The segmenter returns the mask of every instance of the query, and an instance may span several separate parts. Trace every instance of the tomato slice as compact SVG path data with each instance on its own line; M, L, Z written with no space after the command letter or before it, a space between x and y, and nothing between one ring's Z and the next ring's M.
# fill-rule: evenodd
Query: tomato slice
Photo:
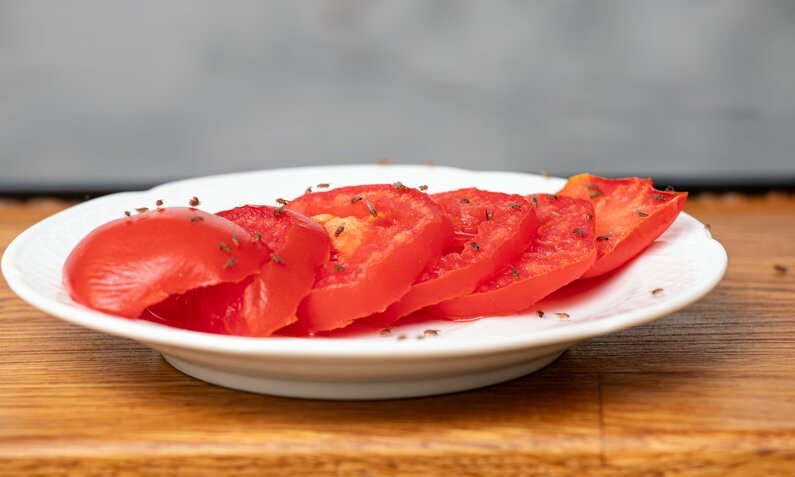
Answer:
M429 314L450 319L469 319L481 316L511 314L524 310L549 294L579 277L592 266L596 257L593 206L587 201L552 195L541 194L527 197L536 205L535 210L540 224L535 239L528 248L494 276L479 286L473 293L434 305L425 309Z
M252 336L267 336L297 320L296 311L301 300L311 291L318 270L329 260L330 240L324 229L316 222L294 211L274 207L249 205L217 213L218 215L238 224L252 234L261 234L262 238L273 251L272 259L263 265L260 272L246 289L241 313L226 325L230 334Z
M407 315L424 307L470 293L485 279L493 275L520 253L527 248L535 236L538 225L535 210L521 196L480 190L475 188L468 188L431 195L432 199L444 208L455 228L455 240L453 249L441 257L434 267L420 275L409 292L399 301L389 306L385 311L367 318L367 322L386 326Z
M633 178L612 179L586 174L581 174L570 178L559 194L571 197L589 200L595 207L597 243L597 260L593 267L584 274L583 278L593 277L612 271L625 263L642 251L661 235L675 220L684 207L687 197L687 192L661 191L654 189L651 179Z
M271 258L263 264L258 274L238 284L224 284L191 290L183 294L175 295L148 309L144 318L187 329L212 333L265 337L297 320L296 311L300 302L309 292L313 285L318 268L328 260L330 241L324 229L314 221L295 212L273 207L248 205L216 214L237 224L248 232L266 243L272 251ZM233 244L223 244L227 248Z
M263 262L270 259L270 249L250 235L246 230L223 218L192 208L163 208L109 222L90 232L73 250L65 262L63 273L64 284L70 295L77 302L97 310L129 318L138 318L146 308L162 301L172 295L184 293L192 289L226 283L237 283L257 273ZM229 250L222 250L218 243L230 244Z
M306 194L290 202L286 207L310 217L322 224L332 241L332 252L329 260L319 272L314 287L298 308L299 321L286 329L291 334L313 333L343 327L355 320L383 310L406 294L419 274L440 257L442 252L453 240L453 227L444 210L427 195L415 189L396 184L345 187L329 191Z

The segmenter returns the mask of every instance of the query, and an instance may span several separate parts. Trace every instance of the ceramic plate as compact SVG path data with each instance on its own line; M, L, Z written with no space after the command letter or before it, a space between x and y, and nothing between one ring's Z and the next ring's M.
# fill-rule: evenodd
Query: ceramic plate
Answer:
M92 229L137 207L151 206L160 198L168 205L183 205L194 195L201 198L203 209L214 212L245 204L273 204L276 197L292 197L302 194L307 186L331 182L332 187L357 184L402 182L410 186L428 185L431 193L471 186L510 193L555 192L565 180L518 173L470 171L443 167L374 165L283 169L207 177L169 183L148 191L113 194L76 205L40 222L18 236L3 255L2 270L10 287L23 299L43 311L74 324L138 341L162 353L166 360L178 370L205 381L237 389L284 396L327 399L387 399L438 394L470 389L509 380L530 373L554 361L565 349L583 340L635 326L674 312L701 298L719 282L727 266L727 254L700 222L683 213L670 229L639 257L607 277L577 282L539 303L537 308L545 311L543 318L534 313L461 322L433 321L396 326L389 335L375 330L352 331L332 338L251 338L214 335L172 328L150 322L125 319L90 310L70 300L61 283L62 265L73 246ZM424 330L439 330L434 337ZM561 318L556 313L567 313L569 318Z

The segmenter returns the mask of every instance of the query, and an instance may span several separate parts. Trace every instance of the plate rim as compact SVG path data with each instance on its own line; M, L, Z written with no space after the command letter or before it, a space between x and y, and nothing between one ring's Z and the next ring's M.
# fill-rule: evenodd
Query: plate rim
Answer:
M382 343L363 343L358 347L350 347L353 338L255 338L211 334L175 328L139 320L131 320L93 310L78 304L70 305L42 296L28 284L22 272L15 265L16 258L24 246L23 241L65 217L79 212L84 207L104 201L116 200L126 195L148 194L167 187L178 186L204 180L225 180L258 173L313 170L335 168L383 168L423 170L430 166L420 165L347 165L337 165L268 169L204 176L164 183L147 190L121 192L104 196L69 207L34 224L15 237L5 250L0 267L10 289L28 304L54 317L69 323L112 335L134 340L152 346L171 347L209 353L264 358L348 359L355 358L403 360L494 354L573 343L640 325L668 315L701 299L717 286L725 274L728 264L728 255L724 247L705 229L704 247L710 250L716 260L715 266L699 285L658 304L619 313L595 321L575 323L568 327L538 330L535 334L493 338L473 343L469 341L436 341L433 346L414 340L396 341L393 346L386 346ZM562 181L566 179L512 171L479 171L443 166L432 167L462 173L523 175L539 179ZM703 226L701 222L683 211L677 219ZM520 320L527 314L515 316Z

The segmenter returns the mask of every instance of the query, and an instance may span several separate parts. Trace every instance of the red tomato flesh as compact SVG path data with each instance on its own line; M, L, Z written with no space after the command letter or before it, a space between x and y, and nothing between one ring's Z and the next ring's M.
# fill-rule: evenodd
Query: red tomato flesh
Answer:
M453 227L443 209L425 194L414 189L398 185L374 185L345 187L329 191L306 194L290 202L287 208L313 218L324 226L332 242L332 252L329 260L320 270L312 290L298 308L298 322L285 329L291 334L303 334L336 329L345 326L355 320L383 310L408 292L417 276L440 257L442 252L453 240Z
M267 336L297 320L296 311L302 299L309 294L318 271L329 259L330 240L324 229L316 222L296 212L282 208L249 205L217 213L222 217L234 222L254 235L261 234L262 238L273 251L272 259L264 264L245 291L243 308L238 318L227 324L227 333L249 336Z
M540 194L527 197L534 204L539 223L537 234L530 246L493 277L483 283L472 293L425 308L428 314L451 319L469 319L482 316L511 314L523 311L544 297L581 276L594 262L596 256L594 226L594 211L590 202L560 196Z
M63 273L65 287L75 301L93 309L129 318L138 318L146 308L162 301L174 294L181 294L193 289L227 283L238 283L257 273L263 262L270 259L270 251L267 246L256 241L246 230L223 218L192 208L164 208L112 221L95 229L79 242L66 260ZM225 243L231 246L229 251L222 250L218 243Z
M485 279L493 275L520 253L527 248L535 236L538 225L534 209L521 196L480 190L475 187L431 195L432 199L444 209L455 227L456 240L451 250L441 257L434 267L421 274L409 292L399 301L389 306L385 311L367 318L367 322L387 326L400 318L424 307L470 293Z
M253 276L236 283L223 283L211 286L191 289L184 293L171 295L167 299L146 308L140 316L141 319L188 330L219 334L230 334L230 323L240 323L243 306L243 297L246 290L253 281Z
M636 178L609 179L588 174L581 174L570 178L559 194L571 197L589 200L595 208L597 243L597 260L593 267L584 274L583 278L593 277L612 271L628 261L654 242L675 220L684 207L687 197L687 192L672 192L655 190L650 179Z

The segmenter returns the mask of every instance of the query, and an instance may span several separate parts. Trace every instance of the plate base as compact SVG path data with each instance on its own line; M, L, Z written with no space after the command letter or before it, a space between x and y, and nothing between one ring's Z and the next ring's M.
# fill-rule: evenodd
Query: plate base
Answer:
M295 398L330 400L376 400L409 398L444 394L474 389L512 380L539 370L554 362L566 348L521 364L457 376L437 377L422 377L383 382L373 381L337 381L301 380L252 375L223 370L188 361L163 353L165 360L178 370L199 380L233 389L256 393Z

